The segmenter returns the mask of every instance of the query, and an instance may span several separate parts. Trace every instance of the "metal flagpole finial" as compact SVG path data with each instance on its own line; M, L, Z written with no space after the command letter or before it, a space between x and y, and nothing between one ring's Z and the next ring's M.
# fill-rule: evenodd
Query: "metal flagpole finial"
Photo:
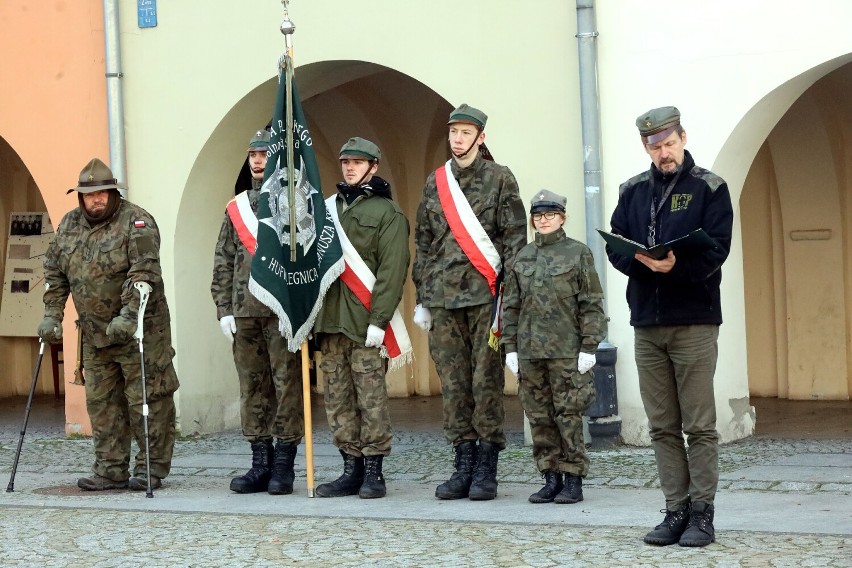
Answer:
M284 14L284 20L281 25L280 28L281 33L288 37L294 33L296 28L292 21L290 20L288 10L289 0L282 0L282 4L284 7L285 16Z

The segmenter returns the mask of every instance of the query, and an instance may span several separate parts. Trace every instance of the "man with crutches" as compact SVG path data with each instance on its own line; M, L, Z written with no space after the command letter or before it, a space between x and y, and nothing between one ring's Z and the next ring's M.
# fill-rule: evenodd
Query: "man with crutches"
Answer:
M45 259L45 315L37 334L46 342L61 342L64 309L68 295L72 297L79 318L87 408L92 425L95 458L91 475L77 480L80 489L92 491L126 488L142 491L151 488L159 488L170 469L175 437L175 408L173 396L179 385L172 361L174 354L171 342L169 312L164 292L159 256L160 235L154 218L145 210L121 197L118 184L108 167L98 159L93 159L81 170L78 186L67 192L76 191L79 205L64 216L48 249ZM132 435L139 447L131 474L130 455ZM146 441L143 410L147 408L148 437ZM145 392L147 401L143 401L143 359L144 355Z

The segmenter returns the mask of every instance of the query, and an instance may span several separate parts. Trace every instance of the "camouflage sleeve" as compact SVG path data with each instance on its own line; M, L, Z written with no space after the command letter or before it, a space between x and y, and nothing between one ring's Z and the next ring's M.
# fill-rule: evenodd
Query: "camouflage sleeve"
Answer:
M146 282L155 290L162 290L162 274L159 257L160 237L157 225L153 217L146 212L140 211L130 221L127 248L127 255L129 263L127 278L122 287L121 300L122 304L121 315L135 319L137 315L140 298L140 294L132 285L138 282Z
M422 285L424 281L429 275L424 274L424 269L434 237L429 221L427 209L427 203L426 190L429 186L428 181L425 189L424 187L423 197L418 207L415 224L415 257L412 269L412 279L415 286L416 294L416 304L422 304Z
M498 205L499 240L498 249L501 253L504 273L508 273L511 269L518 252L527 244L527 221L525 209L519 193L519 188L516 180L509 168L504 167L500 188L500 195Z
M516 272L512 269L507 275L504 281L505 283L503 303L501 344L504 348L506 353L517 352L517 333L521 304L520 289Z
M408 222L401 210L395 208L393 213L389 217L389 221L380 230L378 237L378 252L379 264L376 271L376 279L372 293L371 310L369 323L383 329L387 327L401 299L410 261L410 254L408 242L409 232Z
M227 315L233 315L233 288L236 247L233 224L226 212L220 231L215 249L214 258L213 276L211 286L211 292L213 300L217 308L217 320Z
M578 297L578 320L581 337L581 343L580 350L587 353L595 353L600 342L607 336L607 320L603 308L603 293L598 274L595 269L593 257L590 250L586 249L581 255L579 276L580 291Z
M43 296L44 310L44 316L53 318L62 322L66 302L70 292L69 281L59 265L61 250L58 242L62 237L62 226L61 222L55 236L49 245L44 259L45 281L45 291Z

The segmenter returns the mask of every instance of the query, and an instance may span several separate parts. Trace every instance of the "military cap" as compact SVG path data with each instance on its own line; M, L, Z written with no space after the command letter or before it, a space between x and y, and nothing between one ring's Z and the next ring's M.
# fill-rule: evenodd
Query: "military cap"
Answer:
M530 214L545 211L556 211L564 213L566 210L567 198L545 189L538 191L531 200L530 205Z
M379 161L381 157L381 152L377 145L370 141L359 137L352 137L343 145L340 151L339 159L349 158L350 159L366 159L370 161Z
M475 125L480 129L484 129L487 119L487 115L480 110L465 104L463 104L451 112L447 125L455 123L466 123Z
M638 128L644 144L654 144L664 139L670 135L680 123L680 112L676 107L670 106L651 109L639 116L636 120L636 125Z
M259 130L251 137L247 152L256 151L267 151L270 144L271 136L270 132L264 129Z
M127 187L115 179L110 169L99 158L94 158L81 170L77 187L67 190L66 194L76 191L82 194L86 194L102 190L123 188Z

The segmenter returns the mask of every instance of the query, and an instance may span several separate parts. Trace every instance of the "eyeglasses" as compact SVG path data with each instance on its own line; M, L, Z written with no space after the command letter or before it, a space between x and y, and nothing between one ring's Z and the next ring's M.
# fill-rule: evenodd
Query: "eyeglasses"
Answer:
M532 214L532 218L535 223L543 219L548 220L553 220L559 213L555 211L546 211L548 212L536 213Z

